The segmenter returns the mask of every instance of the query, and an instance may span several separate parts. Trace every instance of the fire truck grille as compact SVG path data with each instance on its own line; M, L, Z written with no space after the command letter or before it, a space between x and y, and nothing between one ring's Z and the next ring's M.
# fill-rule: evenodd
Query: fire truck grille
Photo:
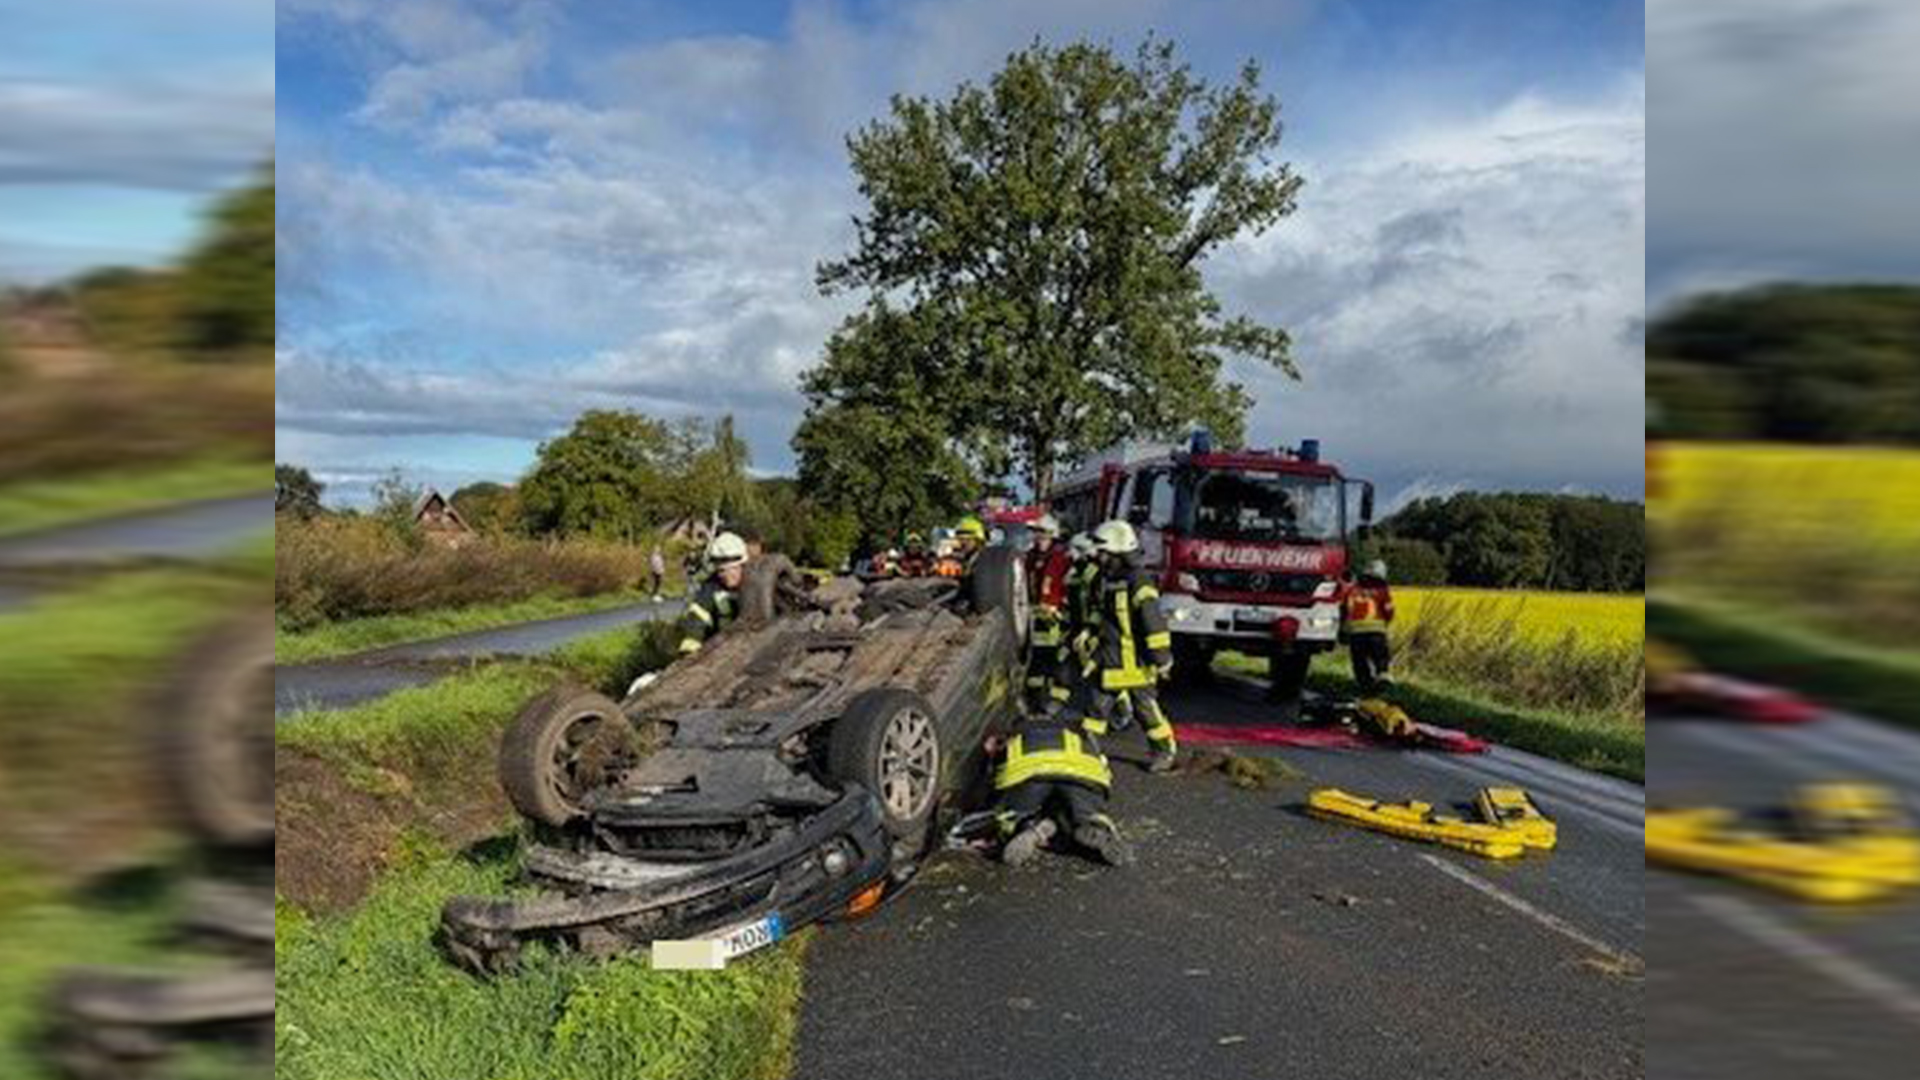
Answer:
M1243 570L1205 570L1197 572L1197 576L1203 592L1220 592L1254 594L1309 595L1325 580L1320 575L1275 573Z

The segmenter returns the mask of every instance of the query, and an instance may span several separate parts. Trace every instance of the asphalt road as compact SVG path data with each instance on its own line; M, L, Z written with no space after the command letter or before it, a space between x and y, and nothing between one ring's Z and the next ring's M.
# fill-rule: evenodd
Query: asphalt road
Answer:
M583 637L635 623L677 617L682 609L681 600L664 600L397 645L330 660L276 668L275 687L276 717L299 711L327 711L355 706L407 687L425 685L469 663L491 657L539 655Z
M1912 1076L1920 1035L1920 896L1858 910L1816 908L1733 883L1648 869L1646 894L1653 913L1649 948L1657 962L1648 986L1648 1076L1668 1080L1764 1079L1827 1076L1863 1078ZM1650 790L1657 804L1720 805L1756 809L1778 807L1797 784L1821 780L1865 780L1895 788L1920 809L1920 736L1852 717L1833 716L1799 728L1764 728L1697 718L1655 720L1649 731Z
M915 885L868 920L826 928L810 951L796 1075L801 1080L864 1076L949 1080L997 1077L1252 1080L1416 1077L1621 1078L1642 1076L1642 789L1513 751L1470 757L1395 750L1309 751L1271 751L1304 775L1265 791L1239 792L1217 775L1154 777L1121 765L1113 811L1140 851L1137 865L1113 871L1055 854L1018 871L959 853L938 858ZM1375 796L1465 803L1480 786L1519 782L1561 826L1560 851L1506 865L1308 818L1299 809L1311 787L1332 785ZM1169 698L1175 721L1259 722L1267 718L1256 688L1238 681Z
M104 568L116 563L149 559L198 558L215 555L272 529L272 494L265 494L181 504L167 508L0 539L0 612L19 605L61 586L68 571Z
M0 540L0 569L27 570L153 558L195 558L217 553L272 529L272 493L190 503Z

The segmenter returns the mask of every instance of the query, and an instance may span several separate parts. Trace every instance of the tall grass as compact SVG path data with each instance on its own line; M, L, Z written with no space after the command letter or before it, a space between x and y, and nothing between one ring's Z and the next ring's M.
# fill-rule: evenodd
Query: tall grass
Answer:
M1429 595L1420 606L1419 617L1396 636L1396 667L1410 673L1431 675L1515 705L1643 721L1644 662L1641 642L1569 626L1554 637L1543 637L1528 621L1524 608L1494 599L1459 599Z
M298 632L329 622L523 600L539 596L582 597L620 591L645 578L649 550L635 546L588 540L542 541L493 536L477 537L457 548L444 547L378 518L327 516L304 522L284 516L277 529L276 608L281 628Z

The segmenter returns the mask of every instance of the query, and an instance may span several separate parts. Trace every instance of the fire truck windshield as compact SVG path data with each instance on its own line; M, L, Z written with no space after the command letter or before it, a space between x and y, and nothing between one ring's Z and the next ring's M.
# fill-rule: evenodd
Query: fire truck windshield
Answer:
M1332 542L1342 538L1341 492L1337 483L1324 478L1245 470L1202 472L1191 500L1192 535L1200 538L1262 542Z

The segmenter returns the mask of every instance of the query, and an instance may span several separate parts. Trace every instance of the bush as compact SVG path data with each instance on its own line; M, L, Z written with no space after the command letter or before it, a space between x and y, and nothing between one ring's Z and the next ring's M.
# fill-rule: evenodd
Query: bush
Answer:
M331 515L304 522L285 514L278 521L276 541L276 607L281 628L297 631L334 621L521 600L537 596L585 597L629 588L646 575L649 548L588 540L542 541L497 537L475 537L456 549L432 544L411 528L367 517Z
M106 470L150 466L202 456L228 454L267 459L274 446L271 371L191 371L154 367L129 368L104 378L10 388L0 396L0 483L22 479L43 479Z
M1438 596L1424 599L1417 619L1396 641L1396 665L1411 672L1424 673L1495 695L1498 700L1522 706L1643 719L1644 662L1641 643L1604 641L1570 628L1556 638L1544 641L1527 631L1521 609L1489 600L1461 600Z

